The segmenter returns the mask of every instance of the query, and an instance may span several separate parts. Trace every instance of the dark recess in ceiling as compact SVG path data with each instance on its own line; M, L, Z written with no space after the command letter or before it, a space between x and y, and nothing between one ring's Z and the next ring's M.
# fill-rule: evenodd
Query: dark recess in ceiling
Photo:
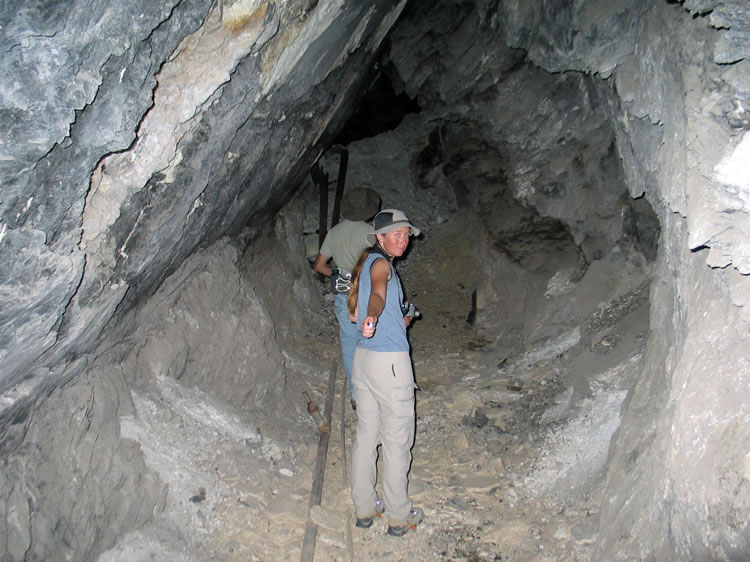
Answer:
M381 133L395 129L406 115L410 113L419 113L421 109L416 101L408 97L406 93L396 94L390 79L386 73L378 71L375 77L368 87L357 107L335 140L334 144L346 145L354 141L375 136Z

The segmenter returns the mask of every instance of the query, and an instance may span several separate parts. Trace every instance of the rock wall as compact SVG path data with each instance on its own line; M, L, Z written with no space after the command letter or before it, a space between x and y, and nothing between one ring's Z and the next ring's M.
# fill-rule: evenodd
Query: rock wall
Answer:
M3 194L0 215L0 258L7 266L0 271L0 362L0 392L12 389L21 379L42 381L47 367L57 371L65 361L91 351L102 333L154 290L190 253L247 227L259 231L292 194L319 153L318 144L330 140L355 103L364 75L404 2L381 1L354 7L337 2L243 0L218 2L131 2L121 5L79 0L65 3L4 3L1 9L3 51L0 107L10 127L0 153Z
M125 359L129 366L133 384L164 376L175 378L190 387L197 387L235 405L272 411L273 405L279 403L283 395L283 356L275 335L274 324L269 315L269 303L258 297L253 286L241 272L241 250L225 241L212 247L210 252L201 252L190 258L162 286L136 318L139 329L129 341L129 357Z
M733 559L749 552L747 519L750 475L746 466L748 432L737 428L746 424L750 370L743 356L750 343L746 332L748 284L744 263L747 208L736 207L736 198L749 191L748 179L727 182L720 172L734 161L746 140L747 117L736 111L747 99L749 84L736 81L736 73L749 65L741 48L729 55L726 32L712 31L711 26L738 9L739 5L716 3L710 15L698 18L676 6L663 6L648 13L649 17L633 28L641 56L628 56L614 73L613 112L621 154L632 194L644 192L657 210L663 233L651 300L652 333L646 367L625 406L621 425L613 444L601 526L600 558L654 555L658 558L692 558ZM743 31L741 18L730 24L735 37ZM703 14L709 6L686 6ZM727 223L727 212L738 215ZM724 67L728 57L736 64Z
M392 34L387 67L395 84L420 101L423 116L436 124L427 165L414 180L441 178L456 187L457 199L480 208L492 251L480 260L492 266L478 295L477 319L495 318L505 302L507 318L486 325L511 352L529 339L517 314L521 305L540 297L552 273L541 267L539 287L527 286L515 293L502 283L516 279L513 268L550 265L514 262L514 245L523 245L523 236L543 234L545 220L562 226L579 250L582 260L568 259L572 279L615 250L636 251L652 262L651 335L645 367L630 391L610 453L597 559L734 559L750 551L748 535L747 407L750 370L741 350L748 350L747 202L750 191L746 158L748 81L747 38L750 31L743 2L652 3L633 1L556 4L509 1L410 2L406 16Z
M314 326L320 296L305 260L301 259L302 234L301 213L297 204L287 207L262 236L248 241L249 234L233 240L223 239L207 249L189 257L159 289L101 348L109 348L98 353L125 365L131 386L138 386L163 376L176 379L189 387L195 387L235 406L260 413L277 420L280 406L286 403L287 379L291 368L287 360L293 346L291 341L303 323ZM297 394L292 403L301 404Z
M4 560L41 560L90 559L113 543L124 530L142 525L164 506L166 490L154 472L146 466L138 443L120 437L120 418L134 414L133 402L122 369L99 367L41 394L27 411L4 430L0 446L4 467L0 475L0 557Z
M123 320L80 367L81 373L60 385L53 385L24 410L16 408L17 415L5 429L0 444L4 465L0 489L0 531L2 560L38 560L91 559L114 544L123 534L138 528L164 509L168 492L162 472L174 469L160 464L173 444L160 442L156 431L129 429L143 425L132 402L135 393L143 403L167 407L162 395L164 379L173 380L174 392L200 392L232 405L269 436L268 426L277 429L307 420L300 381L316 375L312 352L297 349L286 327L298 327L302 321L317 334L320 326L316 313L302 310L316 303L319 295L305 260L297 253L302 244L301 213L291 205L276 219L274 228L253 242L246 236L232 240L224 239L188 258L154 295ZM257 270L272 259L270 280ZM210 408L198 402L189 407L196 415Z
M300 307L316 303L305 263L282 256L304 256L293 216L272 221L351 110L371 62L405 2L380 1L354 7L339 1L286 1L246 0L112 3L89 0L61 2L12 2L1 4L0 116L8 134L0 142L0 413L0 441L4 466L0 496L0 559L90 559L113 544L116 537L141 525L164 505L164 485L147 466L137 440L120 436L120 420L133 415L130 390L147 387L150 376L171 376L251 411L279 416L279 405L293 383L292 368L302 364L281 347L289 329L300 325ZM238 237L240 245L216 243L226 236ZM269 280L267 271L282 272Z

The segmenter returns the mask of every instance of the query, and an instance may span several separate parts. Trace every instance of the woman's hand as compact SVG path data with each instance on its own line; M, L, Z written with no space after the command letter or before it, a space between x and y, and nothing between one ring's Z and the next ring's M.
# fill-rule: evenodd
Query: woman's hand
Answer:
M368 316L364 319L361 330L363 337L370 339L374 336L376 327L378 320L378 316Z

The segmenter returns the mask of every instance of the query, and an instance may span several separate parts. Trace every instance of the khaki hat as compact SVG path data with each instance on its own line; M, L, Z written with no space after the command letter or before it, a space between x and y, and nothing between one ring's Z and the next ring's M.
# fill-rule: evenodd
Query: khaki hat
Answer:
M421 231L413 225L402 211L394 209L385 209L377 214L373 221L374 233L367 233L367 240L373 246L377 241L376 234L384 234L401 227L408 226L410 229L410 234L417 237Z
M379 195L375 190L366 187L362 187L351 190L347 193L342 200L340 213L346 219L352 221L365 221L370 219L379 211L381 203L381 199Z

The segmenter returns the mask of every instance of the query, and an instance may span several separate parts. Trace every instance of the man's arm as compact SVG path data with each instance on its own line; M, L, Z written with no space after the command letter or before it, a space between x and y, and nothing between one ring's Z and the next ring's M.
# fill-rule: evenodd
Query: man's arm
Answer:
M318 273L326 277L330 277L332 274L332 270L328 264L331 258L319 253L313 265L313 269Z

